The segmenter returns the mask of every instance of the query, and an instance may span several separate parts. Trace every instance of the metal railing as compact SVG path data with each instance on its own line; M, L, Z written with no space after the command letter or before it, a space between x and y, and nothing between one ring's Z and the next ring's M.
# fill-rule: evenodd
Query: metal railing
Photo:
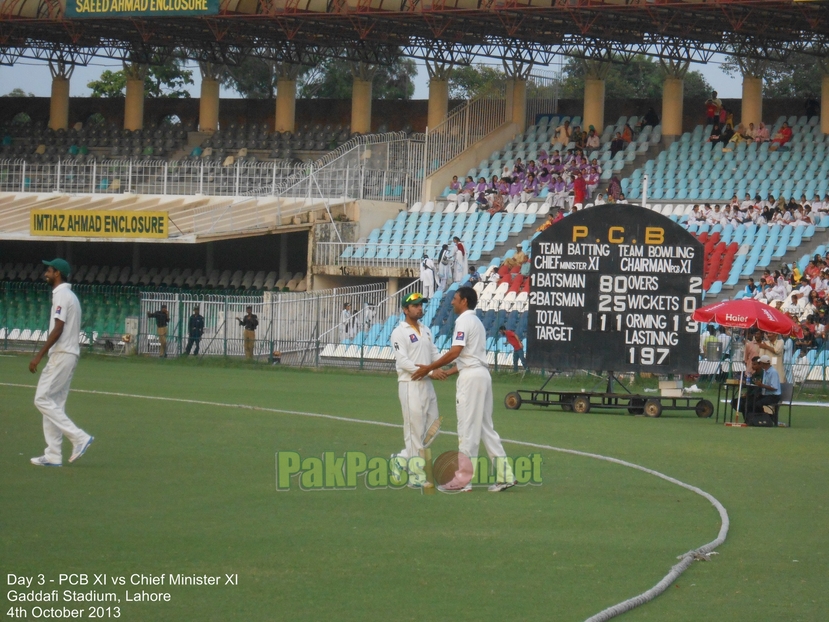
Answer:
M427 128L425 136L425 147L423 168L427 177L506 122L506 83L502 82L479 96L454 109L445 120L434 128Z
M538 116L558 113L558 102L561 79L561 72L547 72L534 69L527 79L527 96L526 117L527 127L535 123Z
M442 245L418 244L401 244L376 242L354 243L324 242L317 242L314 251L314 263L318 265L341 266L361 266L383 268L418 268L424 253L428 253L430 257L437 257Z
M270 359L275 351L288 362L304 365L315 365L318 348L329 343L338 343L344 303L350 303L352 309L374 308L387 297L387 287L384 283L299 293L295 292L284 293L266 292L259 296L205 295L182 293L142 292L137 351L142 354L159 354L159 345L154 322L146 314L159 310L161 304L166 304L170 315L167 340L167 357L175 357L185 354L189 340L188 321L196 305L205 320L205 330L199 341L199 356L240 356L244 354L243 328L237 319L245 315L245 307L251 306L259 321L254 348L254 358ZM191 354L195 354L195 342L191 347Z
M395 140L359 143L320 166L307 164L306 169L288 179L275 193L282 197L302 198L323 197L344 197L354 199L366 199L409 202L416 196L422 183L422 170L416 168L422 159L423 142L400 137Z
M95 160L78 158L59 160L55 163L34 163L23 160L0 160L0 192L54 192L96 194L114 194L133 193L137 194L237 196L253 193L272 194L272 189L307 166L283 161L261 162L237 161L225 167L221 162L198 160L168 161L160 160Z

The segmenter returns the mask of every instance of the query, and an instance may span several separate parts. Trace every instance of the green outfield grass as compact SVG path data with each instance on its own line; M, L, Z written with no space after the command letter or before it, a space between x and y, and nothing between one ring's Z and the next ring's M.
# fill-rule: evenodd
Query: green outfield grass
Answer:
M67 403L70 416L98 439L80 462L57 469L31 467L28 459L43 452L40 418L32 403L36 378L27 372L28 357L0 357L0 382L31 385L25 388L0 386L0 470L0 571L5 582L9 573L57 579L60 573L105 573L109 576L188 574L221 576L238 572L238 586L192 587L81 586L77 591L114 591L121 599L121 621L392 620L580 620L655 585L684 552L716 538L720 517L704 498L642 472L591 459L541 449L543 485L515 488L503 494L423 495L411 489L304 492L275 490L275 451L298 451L303 457L352 451L385 457L402 447L402 431L395 428L228 407L74 392ZM504 409L502 396L516 388L536 388L542 381L501 376L495 380L495 425L502 437L604 454L646 466L706 490L725 504L731 519L731 534L711 562L696 562L665 595L623 617L630 620L823 621L829 610L829 514L826 487L829 410L796 406L793 429L731 429L688 413L666 413L660 420L603 412L578 415L551 408ZM233 364L84 357L72 385L76 389L259 406L394 423L401 421L395 376L385 374L300 370ZM454 382L437 384L445 430L455 430ZM170 592L170 603L126 603L124 591ZM457 447L455 436L441 435L433 446L434 455ZM536 451L506 443L510 456ZM6 599L0 619L13 607Z

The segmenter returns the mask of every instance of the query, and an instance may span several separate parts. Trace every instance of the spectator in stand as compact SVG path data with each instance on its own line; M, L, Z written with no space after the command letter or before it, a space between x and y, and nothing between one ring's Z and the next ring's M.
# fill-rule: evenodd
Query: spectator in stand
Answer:
M746 133L745 127L741 124L739 124L731 137L728 142L723 149L724 152L729 152L733 150L738 145L742 142L749 142L750 140Z
M494 214L505 210L506 207L504 199L504 194L496 193L492 195L492 200L491 207L487 210L490 215L494 215Z
M571 141L572 131L569 120L565 120L561 125L556 128L551 141L551 144L560 143L566 145Z
M474 285L477 283L481 282L481 276L477 270L475 266L470 266L468 270L468 285Z
M718 119L713 122L712 130L709 135L708 142L716 143L719 142L721 134L722 133L720 124Z
M449 185L450 192L456 194L460 193L462 189L462 185L459 181L457 176L453 176L452 180Z
M727 146L734 134L735 133L733 127L729 124L725 124L724 128L720 134L719 141L723 146Z
M618 178L615 175L611 177L607 190L607 194L609 198L612 198L614 203L618 203L620 198L622 194L621 184Z
M722 108L720 113L721 123L726 125L730 125L733 129L734 125L734 121L733 112L732 109Z
M803 331L803 337L794 341L794 349L796 350L795 355L798 358L802 358L808 355L809 350L815 349L816 346L815 341L815 337L806 322L802 322L801 327Z
M481 210L489 209L489 202L486 193L489 187L484 177L479 177L478 183L475 186L474 192L476 205Z
M709 124L714 123L718 117L720 109L722 106L722 102L718 97L716 91L713 91L711 97L705 101L705 105L707 120Z
M503 265L504 265L511 269L523 265L528 259L526 254L524 253L522 245L520 243L516 245L516 253L511 257L504 260Z
M579 172L575 172L573 181L574 205L580 209L584 207L587 196L587 186L584 177Z
M553 205L563 209L564 203L567 197L567 191L566 184L560 176L557 176L555 180L552 184L551 192L553 193Z
M701 223L705 220L700 211L699 205L693 205L691 213L689 215L687 222L689 225Z
M585 176L585 181L587 185L587 190L588 196L592 196L598 187L600 180L600 175L595 169L591 167Z
M458 194L458 200L461 201L461 200L468 201L473 199L475 191L476 184L471 176L467 176L465 181L461 190Z
M623 140L626 146L633 141L634 135L633 131L631 127L628 123L625 123L623 130L621 134Z
M784 122L780 130L776 133L772 139L772 144L769 148L769 151L775 151L786 145L792 138L792 131L787 122Z
M524 186L521 193L521 202L528 202L537 195L537 183L534 174L530 173L524 183Z
M520 199L520 195L523 189L523 185L519 178L513 178L509 188L509 196L512 203L513 199L517 203Z
M639 122L638 126L640 130L645 128L649 126L654 127L659 124L659 118L654 108L651 106Z
M610 146L611 156L614 157L620 151L624 150L625 146L625 142L620 132L616 132L615 136L611 141Z
M820 104L814 97L810 95L805 102L805 115L809 118L820 115Z
M550 213L547 220L540 225L536 230L536 232L541 232L545 230L551 226L556 222L554 213ZM561 214L561 210L557 210L557 213Z
M770 140L769 130L767 126L761 121L755 133L754 140L759 143L766 142Z
M582 131L580 126L575 126L571 136L571 141L575 143L575 148L584 148L586 141L587 135Z
M744 290L746 297L753 297L758 293L759 289L755 283L753 277L749 277L748 282Z
M620 193L619 196L617 203L622 204L627 204L628 202L624 193Z
M601 145L599 136L593 126L590 126L585 144L586 148L591 150L595 150L599 149Z
M600 192L594 202L594 205L598 206L599 205L604 205L606 202L603 196Z
M503 324L499 329L500 334L506 338L508 343L513 349L513 372L518 373L518 366L519 360L526 371L527 365L523 350L523 344L514 331L508 330Z

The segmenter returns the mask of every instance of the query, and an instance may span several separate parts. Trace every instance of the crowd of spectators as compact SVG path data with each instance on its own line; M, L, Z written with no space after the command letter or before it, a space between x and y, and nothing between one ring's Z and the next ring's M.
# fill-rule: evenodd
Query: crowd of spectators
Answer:
M825 195L822 201L817 195L810 201L803 194L798 201L793 197L787 201L782 196L776 199L772 194L763 199L758 194L753 198L747 193L742 201L734 195L729 203L722 206L708 203L694 205L687 221L688 225L706 223L710 225L731 225L748 224L776 226L794 226L817 225L824 214L829 214L829 194Z
M791 347L793 360L807 356L809 351L822 349L826 341L829 327L829 252L826 256L815 255L801 273L796 265L791 268L785 264L778 270L772 271L766 269L757 283L751 277L744 290L745 295L774 306L800 325L804 334L803 338L789 338L785 340Z
M785 147L792 140L792 129L785 121L779 130L772 136L768 127L761 121L756 128L753 123L734 125L733 112L724 106L718 97L717 92L713 90L711 98L706 100L705 105L707 122L712 126L708 142L722 145L722 150L726 152L733 151L736 146L743 142L749 143L753 142L758 143L770 142L769 151L775 151Z
M580 147L562 152L555 150L550 154L543 150L539 152L537 160L530 160L524 163L520 158L516 159L512 167L505 165L501 175L494 175L488 180L480 176L476 182L470 175L462 182L455 175L449 185L450 193L455 194L458 200L476 203L479 209L495 213L504 210L509 203L528 202L542 195L550 196L551 206L562 208L577 204L583 205L598 187L602 168L596 159L589 161Z

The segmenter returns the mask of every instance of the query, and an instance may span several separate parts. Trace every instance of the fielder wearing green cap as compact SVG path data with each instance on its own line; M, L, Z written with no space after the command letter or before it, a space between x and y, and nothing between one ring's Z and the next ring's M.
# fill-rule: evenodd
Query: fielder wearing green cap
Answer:
M44 435L47 443L44 455L30 460L35 466L62 466L62 442L64 435L73 443L73 449L69 462L74 462L84 454L95 438L78 427L67 417L65 406L74 372L80 355L81 307L67 280L71 270L69 263L62 259L42 262L47 266L44 276L47 282L52 288L52 304L48 337L44 346L29 364L30 373L35 373L42 358L49 352L48 363L41 373L34 401L35 405L42 414Z
M70 265L66 260L59 258L49 261L43 259L42 263L47 266L51 267L60 272L65 282L68 279L71 273L71 269Z
M423 316L423 303L428 300L417 291L405 297L402 302L404 318L391 334L391 340L398 377L398 393L402 409L405 447L402 451L392 457L394 467L404 471L409 460L420 456L422 450L430 444L439 429L439 422L432 436L427 439L427 433L432 425L439 421L439 416L436 395L429 376L417 382L412 380L412 373L438 359L440 355L435 345L430 329L419 321ZM420 487L425 483L412 477L409 481L409 487ZM437 379L446 379L442 370L437 370L430 376Z

